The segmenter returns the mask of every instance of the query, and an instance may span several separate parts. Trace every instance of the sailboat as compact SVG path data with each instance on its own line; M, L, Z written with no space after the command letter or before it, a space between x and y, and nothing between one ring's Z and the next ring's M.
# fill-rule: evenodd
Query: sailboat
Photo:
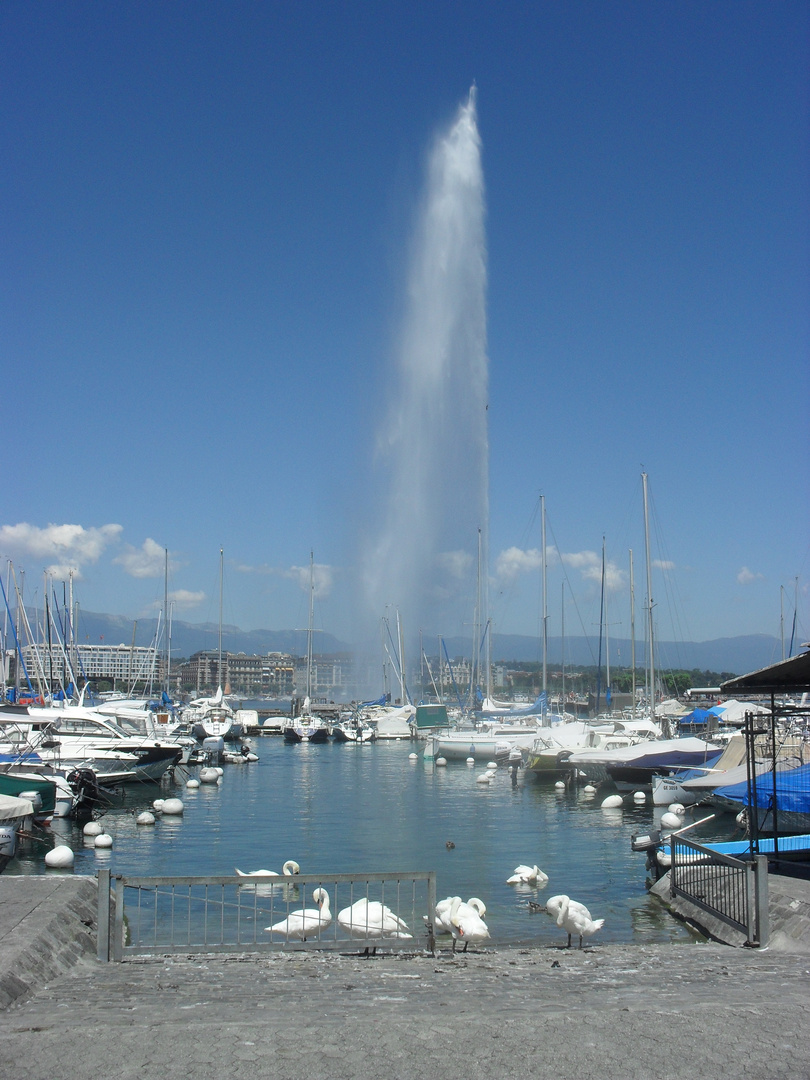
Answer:
M327 742L329 729L320 717L314 716L311 711L312 676L313 656L312 640L314 615L314 556L310 552L310 585L309 616L307 638L306 694L300 715L292 719L284 728L283 733L285 741L293 743L309 742L314 743Z
M243 735L243 725L225 698L222 685L222 632L223 610L223 565L224 555L221 547L220 553L219 598L219 626L217 675L219 684L214 696L191 701L184 718L191 722L193 735L202 741L208 738L237 739Z

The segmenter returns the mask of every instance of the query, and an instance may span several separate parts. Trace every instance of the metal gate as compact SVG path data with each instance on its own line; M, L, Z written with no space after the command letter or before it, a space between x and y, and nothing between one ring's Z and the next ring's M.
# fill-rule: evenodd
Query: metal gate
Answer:
M715 851L673 832L670 838L671 861L670 878L670 892L673 897L679 895L746 935L746 945L764 947L768 941L768 860L763 854L744 861Z
M344 950L362 948L434 952L433 914L436 904L436 872L374 874L296 875L289 877L149 877L112 874L106 868L98 873L98 958L105 961L152 954L267 951L292 947Z

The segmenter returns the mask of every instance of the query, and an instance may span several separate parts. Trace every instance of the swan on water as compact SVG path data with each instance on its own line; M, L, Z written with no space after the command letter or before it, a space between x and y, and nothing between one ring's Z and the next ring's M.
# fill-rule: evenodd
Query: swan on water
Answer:
M300 909L290 912L286 919L264 929L267 931L285 935L288 939L297 938L306 941L308 937L319 936L320 932L331 924L332 918L328 893L325 889L318 887L313 892L313 899L319 907L312 909Z
M490 937L488 928L482 917L486 911L486 906L480 899L473 897L465 905L459 896L452 898L452 903L449 914L450 918L450 931L453 937L453 951L455 952L457 939L464 939L464 953L470 942L482 941Z
M506 884L526 884L541 887L547 883L549 879L547 875L539 869L537 865L531 866L523 864L516 867L512 875L506 879Z
M568 941L567 948L571 947L572 934L579 935L579 948L582 948L583 937L592 935L604 925L604 919L593 920L588 909L583 905L564 895L551 897L545 904L547 912L555 918L557 926L562 927L568 933Z
M244 872L235 867L235 873L241 877L276 878L282 876L287 877L295 875L300 873L300 867L298 863L293 860L289 860L284 863L281 874L271 870L261 869L249 872Z
M350 933L352 937L369 938L377 938L381 937L403 939L411 939L412 935L406 923L389 908L378 901L372 901L362 898L350 906L343 909L337 914L337 921L341 928Z

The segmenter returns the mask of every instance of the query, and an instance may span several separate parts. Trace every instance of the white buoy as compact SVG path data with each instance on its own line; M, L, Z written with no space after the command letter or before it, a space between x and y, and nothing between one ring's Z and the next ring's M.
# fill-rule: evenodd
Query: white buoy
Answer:
M220 778L224 775L224 769L220 766L213 767L217 773Z
M46 853L45 858L45 866L51 868L64 868L73 866L74 862L74 853L72 849L66 845L58 845Z
M662 827L670 829L679 829L683 824L681 819L677 814L666 812L661 816L660 823Z
M162 812L163 810L165 800L161 799L154 800L152 805L154 810L158 812Z
M137 815L136 820L136 825L151 825L155 824L155 815L148 811L144 811Z
M668 812L682 817L685 813L685 809L684 805L680 803L674 802L668 806Z
M182 815L184 811L184 803L178 798L171 798L164 801L163 808L164 815Z
M215 768L205 767L200 770L199 778L200 784L216 784L219 780L219 774Z
M562 781L556 781L555 784L555 790L560 791L564 791L566 788L566 784Z
M200 781L194 778L190 778L186 783L186 788L190 790L196 790L200 785Z
M497 769L497 762L495 761L490 761L488 762L487 763L487 768L490 769Z
M101 833L95 837L95 847L101 849L110 849L113 845L113 837L106 833Z
M409 761L414 762L418 761L418 754L414 752L412 752L409 756Z
M102 826L96 821L88 821L83 828L83 834L86 838L99 836L104 831Z
M491 775L487 772L479 774L476 778L476 782L480 784L487 784L491 783Z
M601 808L619 808L623 806L623 800L621 796L616 793L605 798L601 804Z
M447 759L441 756L435 759L435 766L443 767L447 765Z
M635 803L645 803L647 799L646 794L642 791L637 791L633 793L633 799Z
M474 766L475 762L475 761L474 757L470 756L466 758L466 764L469 766Z
M596 787L590 784L586 784L582 791L587 794L595 794L596 790Z

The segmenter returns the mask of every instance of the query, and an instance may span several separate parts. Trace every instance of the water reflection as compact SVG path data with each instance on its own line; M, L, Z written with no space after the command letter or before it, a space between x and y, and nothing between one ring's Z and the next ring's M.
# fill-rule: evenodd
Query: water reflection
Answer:
M126 794L123 804L107 813L103 822L115 844L103 857L114 873L219 875L262 868L279 870L287 859L296 859L304 873L322 874L436 870L438 895L480 896L487 904L487 920L494 943L558 943L559 931L550 917L536 910L546 896L565 893L588 906L594 916L607 922L594 941L691 941L690 931L670 917L646 890L645 856L630 850L630 836L656 827L661 810L646 805L611 811L601 809L602 789L589 799L579 788L556 791L553 785L519 777L514 785L507 769L500 767L489 785L476 783L477 772L461 762L438 768L420 757L422 767L410 767L411 744L346 747L327 745L287 746L278 737L256 740L260 763L226 767L223 783L189 790L181 783L142 787ZM51 829L57 842L69 844L76 852L75 873L95 874L101 851L84 844L81 829L69 822L55 821ZM158 796L179 795L186 805L183 817L158 816L154 826L137 826L134 817ZM520 863L539 866L551 879L543 890L506 885L506 879ZM9 865L5 873L43 873L44 848L31 846ZM712 839L730 829L736 835L732 818L717 818L695 832ZM686 824L706 816L704 808L688 808Z

